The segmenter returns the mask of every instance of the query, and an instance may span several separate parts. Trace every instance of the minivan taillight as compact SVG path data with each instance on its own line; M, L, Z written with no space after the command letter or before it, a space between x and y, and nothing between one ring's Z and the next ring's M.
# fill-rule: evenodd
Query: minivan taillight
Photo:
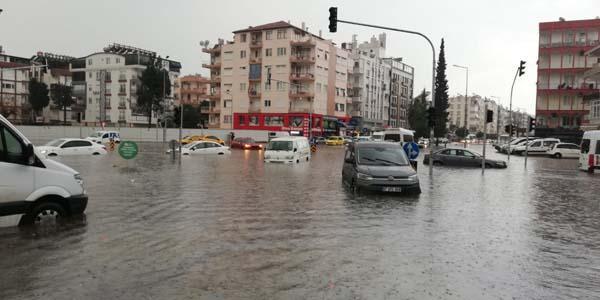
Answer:
M588 165L589 167L593 167L595 165L594 162L595 164L594 158L595 158L594 154L589 154L588 159Z

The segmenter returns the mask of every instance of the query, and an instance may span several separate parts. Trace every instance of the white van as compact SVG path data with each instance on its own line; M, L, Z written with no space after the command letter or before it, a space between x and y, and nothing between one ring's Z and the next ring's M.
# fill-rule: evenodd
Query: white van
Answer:
M288 137L275 138L270 141L269 142L264 153L264 162L283 163L290 163L310 160L311 156L311 152L309 143L307 137L299 137L292 136Z
M414 140L414 131L403 128L388 128L383 131L383 141L398 142L402 144L406 143L407 142L413 142Z
M119 132L115 131L96 131L88 137L86 137L86 139L99 144L104 144L109 143L111 139L116 143L120 143L120 136Z
M46 159L44 155L40 155L28 139L17 130L11 123L0 114L0 216L23 214L25 215L21 220L21 224L26 224L50 221L54 222L64 217L80 214L86 209L88 200L80 174L66 165L52 160Z
M578 166L580 170L592 172L596 169L600 169L600 130L593 130L584 132L582 140L580 149L579 162Z

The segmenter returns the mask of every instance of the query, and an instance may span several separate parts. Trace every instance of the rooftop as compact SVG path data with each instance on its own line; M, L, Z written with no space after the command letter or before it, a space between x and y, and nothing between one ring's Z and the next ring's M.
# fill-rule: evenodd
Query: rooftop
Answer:
M322 39L322 38L311 33L303 29L284 21L276 21L278 22L269 23L257 26L250 26L247 28L234 31L233 32L234 34L246 32L269 30L287 28L293 28L301 31L311 35L320 39Z
M553 30L570 29L574 29L594 27L600 27L600 18L580 20L572 20L568 21L561 18L559 21L545 22L539 22L539 30Z

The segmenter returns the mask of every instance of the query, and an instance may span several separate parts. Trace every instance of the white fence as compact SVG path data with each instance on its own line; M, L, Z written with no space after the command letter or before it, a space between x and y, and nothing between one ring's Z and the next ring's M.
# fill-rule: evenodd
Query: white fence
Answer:
M112 130L120 132L121 140L130 140L138 142L163 142L163 129L150 128L115 128L107 127L103 129L99 127L56 126L29 126L24 125L20 126L15 126L34 143L46 142L53 139L66 137L69 138L86 137L96 131L103 130ZM268 131L254 130L239 130L217 129L182 129L182 136L191 135L213 135L221 138L227 141L229 133L233 131L236 137L250 137L254 139L258 142L264 142L268 141ZM179 129L170 128L166 130L166 140L168 141L173 139L177 140L179 136Z

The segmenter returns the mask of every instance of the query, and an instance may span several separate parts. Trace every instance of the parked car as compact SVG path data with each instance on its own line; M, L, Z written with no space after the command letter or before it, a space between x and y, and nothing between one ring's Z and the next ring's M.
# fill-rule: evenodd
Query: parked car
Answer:
M326 142L326 138L324 137L316 137L315 140L316 144L325 144Z
M369 136L359 136L355 138L355 141L358 142L367 142L371 141L371 137Z
M344 136L346 137L343 137L343 143L346 144L353 143L355 141L354 138L348 136Z
M424 154L423 164L429 164L430 159L434 165L456 166L475 167L481 167L482 163L482 156L479 154L466 149L458 148L447 148L433 153L432 160L429 154ZM507 166L506 162L499 160L494 160L485 158L485 168L506 168Z
M230 146L233 150L235 148L249 150L261 150L263 149L263 145L255 142L254 139L247 137L236 137L232 142Z
M547 155L551 156L551 157L559 159L562 158L579 158L580 150L580 149L579 145L574 144L570 143L556 143L548 150Z
M201 140L204 141L210 141L223 145L225 145L225 141L222 139L218 137L211 135L204 135L206 136L202 136Z
M88 197L85 192L83 179L79 173L71 168L59 162L48 159L37 151L31 142L0 114L0 145L5 145L0 152L0 216L23 214L20 224L55 222L69 216L81 214L85 211L88 201Z
M107 153L106 147L104 145L98 144L86 139L68 138L64 138L62 139L56 139L49 142L42 146L37 146L36 149L42 154L48 156L59 156L82 155L102 155Z
M350 144L347 148L345 154L342 172L342 180L354 191L366 190L388 192L401 192L419 194L421 191L418 176L416 172L411 166L405 152L400 144L396 142L363 142Z
M521 137L513 139L510 143L509 143L502 145L500 151L502 153L508 153L508 149L510 145L511 154L514 148L520 145L524 145L529 141L539 139L539 137Z
M181 147L182 155L203 155L207 154L220 155L226 155L231 154L230 148L222 145L218 143L210 141L197 141L186 144ZM166 153L171 153L172 149L168 149ZM179 151L179 148L176 148L175 151Z
M517 145L513 148L511 146L511 154L524 155L526 151L528 155L543 155L547 154L548 150L555 144L560 142L560 140L555 138L546 138L542 139L538 139L531 141L528 143L521 143Z
M116 143L120 143L120 133L116 131L96 131L96 132L87 137L86 138L86 139L99 144L104 144L108 143L112 140Z
M225 141L215 136L209 135L190 135L183 138L182 137L181 144L183 145L196 141L212 141L221 144L221 145L225 145Z
M600 130L592 130L584 132L581 144L581 148L579 158L578 168L585 171L592 172L597 169L600 169Z
M309 143L307 137L292 136L288 137L283 137L272 139L268 144L264 156L264 162L281 163L290 163L304 161L309 161L311 157L311 152Z
M426 148L429 144L429 140L424 138L421 138L418 140L418 144L419 148Z
M326 140L326 145L331 146L335 146L342 145L344 144L344 140L342 137L338 136L329 136Z

